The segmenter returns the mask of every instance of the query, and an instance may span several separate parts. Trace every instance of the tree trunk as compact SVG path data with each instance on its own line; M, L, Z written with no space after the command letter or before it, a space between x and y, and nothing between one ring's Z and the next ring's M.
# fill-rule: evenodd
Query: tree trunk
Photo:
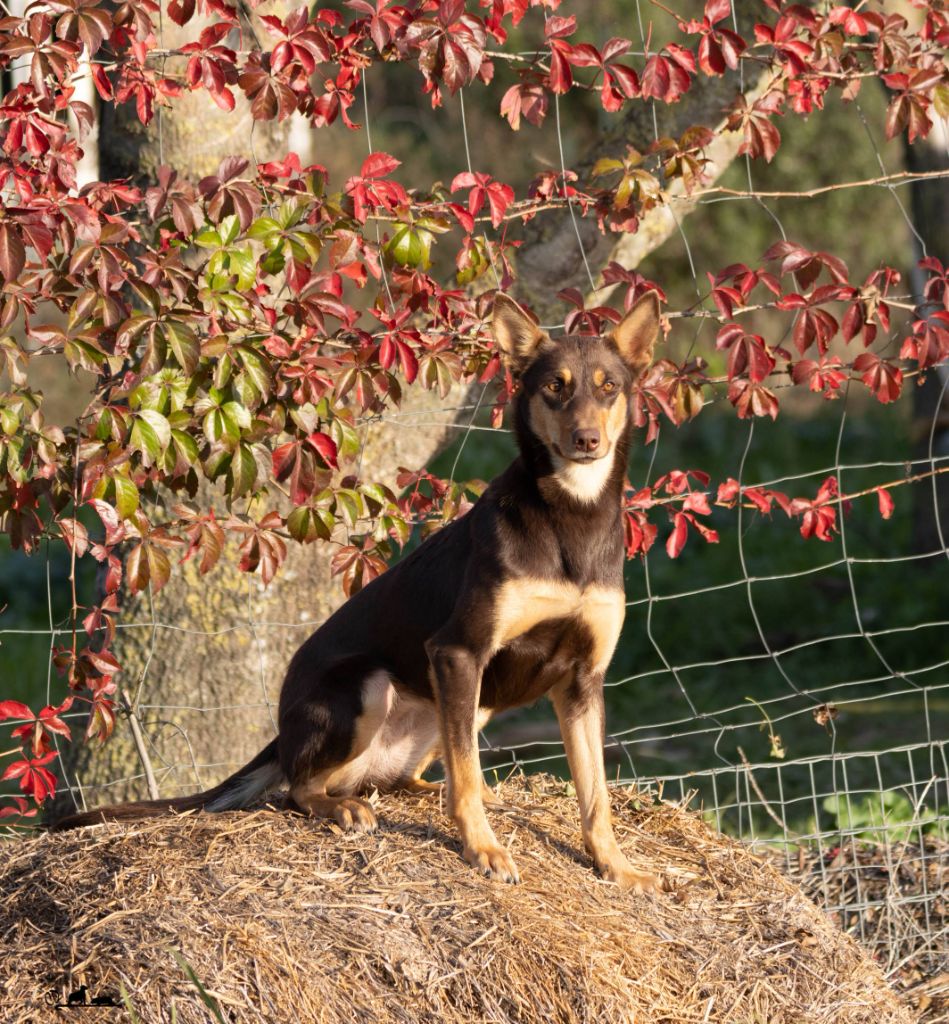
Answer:
M213 574L201 579L192 561L180 567L159 595L126 596L114 651L123 667L122 679L131 712L120 718L111 741L103 748L75 744L66 776L80 784L87 805L192 791L213 784L247 761L275 734L275 703L286 665L297 646L343 600L339 582L330 576L328 544L292 545L282 572L266 591L257 577L238 572L234 550L226 550ZM142 126L122 112L111 112L100 136L103 179L122 175L149 181L163 162L191 179L214 172L223 155L246 151L252 124L244 106L228 114L216 111L202 93L182 97L158 125ZM401 410L385 419L409 426L372 425L361 462L361 475L392 484L399 466L418 468L428 463L450 438L458 406L465 406L465 388L456 388L443 403L431 392L408 388ZM518 256L519 293L545 317L558 290L570 284L586 285L572 222L567 215L534 226ZM579 224L585 248L596 274L610 257L634 263L664 242L674 223L658 210L644 218L639 234L602 239L593 224ZM736 92L735 79L696 87L670 115L660 109L660 132L678 134L694 122L716 127ZM589 167L599 156L623 151L627 143L640 146L653 137L651 109L640 105L585 163ZM256 126L259 160L283 154L283 136ZM734 156L738 137L715 143L716 176ZM676 213L681 219L692 207L684 201ZM210 502L215 492L209 487L203 497ZM169 33L162 44L177 45Z
M930 370L925 383L914 390L914 459L919 460L949 456L949 368L944 365ZM942 179L914 182L911 189L914 226L929 256L937 257L944 265L949 264L949 190ZM949 475L944 474L914 489L914 522L913 547L922 554L944 548L949 541ZM906 146L907 168L915 173L949 169L949 120L937 119L929 136ZM912 282L916 302L922 303L921 285L926 276L914 268ZM919 241L914 239L917 259L923 255ZM924 309L927 316L936 310L930 305Z
M551 323L562 304L555 296L564 288L575 287L588 296L588 306L605 302L616 286L603 284L598 275L612 259L630 271L665 242L697 204L685 192L680 178L664 184L667 200L642 216L636 233L601 233L594 218L574 219L569 210L558 216L537 217L528 225L525 240L517 255L517 296L533 307L543 323ZM694 124L714 129L717 135L704 155L710 160L705 169L707 184L716 181L736 156L742 140L742 132L719 133L726 119L724 115L742 91L749 106L765 92L771 76L765 75L763 66L745 64L743 80L736 72L695 82L677 104L633 103L614 130L606 134L575 168L581 183L589 179L589 171L600 158L623 158L629 145L643 153L656 138L677 137ZM751 24L743 14L739 31L749 35ZM592 289L587 266L594 280Z

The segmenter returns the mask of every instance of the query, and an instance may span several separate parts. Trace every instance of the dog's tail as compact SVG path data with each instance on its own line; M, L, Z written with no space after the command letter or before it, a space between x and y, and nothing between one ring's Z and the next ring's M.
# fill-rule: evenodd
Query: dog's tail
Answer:
M277 740L275 739L251 761L228 778L213 788L193 795L107 806L61 818L52 823L51 830L59 831L111 821L129 821L164 815L173 812L200 810L216 812L242 808L259 796L281 784L284 777L279 764Z

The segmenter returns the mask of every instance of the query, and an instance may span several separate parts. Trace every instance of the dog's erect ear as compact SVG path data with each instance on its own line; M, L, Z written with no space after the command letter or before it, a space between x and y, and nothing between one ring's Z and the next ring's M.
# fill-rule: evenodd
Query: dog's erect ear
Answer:
M517 372L523 369L533 356L539 344L545 336L536 323L523 308L512 299L502 293L495 297L492 314L492 333L505 361L512 371Z
M660 316L658 295L654 290L650 290L641 297L609 335L610 340L615 344L621 356L637 377L647 370L653 360L653 351L660 325Z

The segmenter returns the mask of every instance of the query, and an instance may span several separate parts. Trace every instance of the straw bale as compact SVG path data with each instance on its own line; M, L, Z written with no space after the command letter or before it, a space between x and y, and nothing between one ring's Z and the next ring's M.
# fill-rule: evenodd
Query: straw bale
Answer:
M277 1023L375 1021L384 1024L473 1024L477 1022L640 1022L646 1024L908 1024L912 1019L869 958L771 864L710 830L699 817L667 802L644 807L628 789L613 791L618 839L636 866L663 870L669 890L655 897L632 896L596 878L579 843L576 802L561 783L533 778L501 787L508 810L489 812L500 838L514 850L524 881L518 886L489 882L462 863L456 836L437 798L399 795L378 799L379 832L346 835L330 824L270 809L215 815L197 814L48 835L6 844L0 875L0 961L10 973L0 980L0 1020L17 1022L79 1019L51 1006L85 985L85 998L117 997L123 985L142 1022L205 1022L213 1018L173 953L178 951L220 1007L225 1020ZM85 1009L82 1022L130 1019L124 1009Z

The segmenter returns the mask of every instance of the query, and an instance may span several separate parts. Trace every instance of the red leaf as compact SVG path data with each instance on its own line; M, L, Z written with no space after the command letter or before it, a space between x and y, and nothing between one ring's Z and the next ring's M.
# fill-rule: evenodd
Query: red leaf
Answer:
M854 361L853 366L855 370L861 373L861 379L874 394L881 403L886 404L897 399L901 392L903 375L900 369L881 359L872 352L863 352Z
M550 58L550 71L547 81L551 90L556 93L561 94L565 93L571 88L573 81L570 65L562 49L569 45L562 43L558 45L556 41L551 43Z
M184 25L190 20L194 13L195 9L195 0L170 0L168 7L168 13L174 23L180 26Z
M494 228L498 228L502 222L507 208L514 198L514 190L509 186L494 182L487 190L487 196L491 214L491 223Z
M733 478L730 478L723 483L719 485L716 498L716 504L730 506L739 498L741 488L739 482Z
M731 4L730 0L707 0L704 12L705 16L712 25L728 16L731 11Z
M12 223L8 221L0 221L0 272L7 283L17 280L24 267L26 258L25 248L19 229Z
M576 16L571 15L567 17L559 16L552 16L548 18L545 24L545 38L551 40L564 37L573 34L576 29Z
M383 152L378 152L368 155L361 168L360 176L364 178L376 178L384 176L390 173L400 166L401 162L390 155Z
M666 547L667 553L670 558L677 558L686 543L688 532L688 517L683 513L679 512L675 514L673 531L669 536L667 540Z
M120 671L121 666L113 654L107 650L93 651L86 647L83 652L85 657L96 670L104 675L111 675Z
M885 520L890 519L893 513L895 507L893 499L889 491L883 487L877 487L876 492L878 497L879 509L881 517Z
M113 87L105 71L101 65L90 61L89 66L95 88L101 99L105 101L112 101L114 94Z
M318 452L326 464L334 468L338 468L338 451L336 443L326 434L319 432L314 432L308 436L308 441Z
M33 721L35 717L33 711L27 706L19 701L11 700L0 701L0 720L11 718L29 721Z
M743 378L731 380L728 391L728 398L736 408L739 418L768 415L775 420L777 416L779 407L777 399L773 392L757 381Z
M522 82L509 88L502 99L500 109L501 116L506 117L513 131L519 130L521 117L537 127L542 123L547 113L548 101L546 90L539 82Z

